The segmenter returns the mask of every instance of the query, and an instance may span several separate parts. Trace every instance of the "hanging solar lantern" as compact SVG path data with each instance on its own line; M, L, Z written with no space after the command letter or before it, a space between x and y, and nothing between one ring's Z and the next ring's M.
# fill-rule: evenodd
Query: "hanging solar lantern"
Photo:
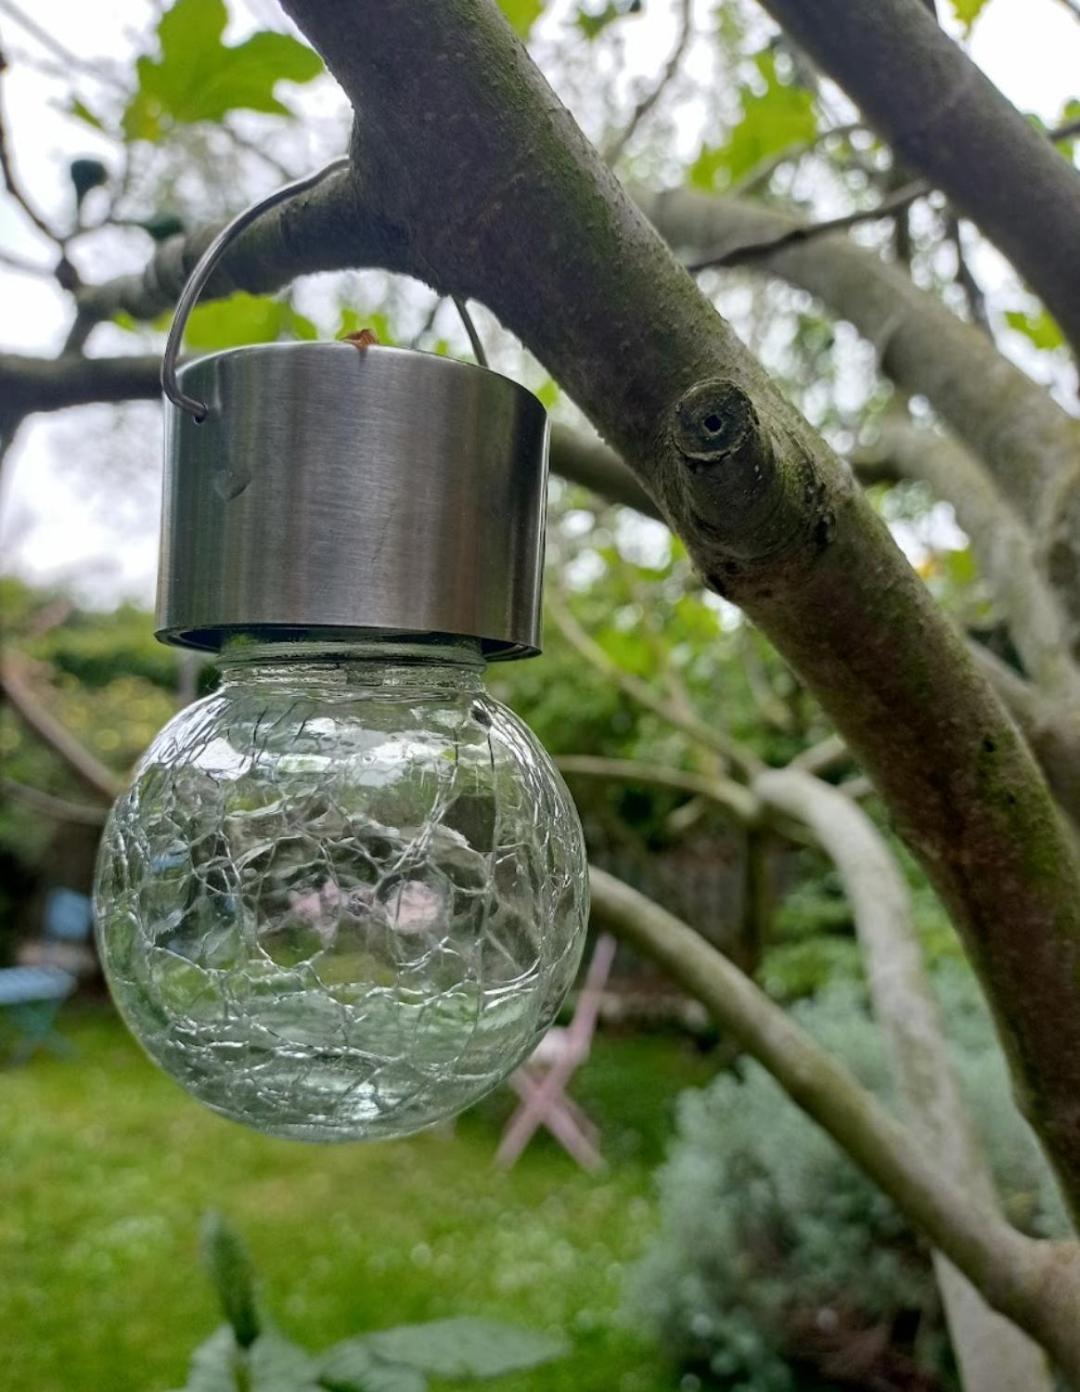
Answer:
M424 353L342 342L263 345L229 350L174 370L185 318L223 248L266 204L245 213L210 248L184 290L165 355L167 438L157 632L162 641L215 654L221 688L179 713L155 739L109 817L99 859L96 899L100 953L117 1007L149 1055L202 1103L263 1132L317 1141L404 1135L459 1112L501 1082L533 1049L573 984L587 917L586 861L580 823L561 777L526 726L483 690L485 663L536 654L539 644L547 437L546 412L532 394L498 373Z

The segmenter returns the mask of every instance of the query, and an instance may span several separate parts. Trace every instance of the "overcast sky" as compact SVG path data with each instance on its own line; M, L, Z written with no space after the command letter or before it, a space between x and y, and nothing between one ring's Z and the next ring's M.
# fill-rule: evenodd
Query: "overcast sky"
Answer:
M5 463L0 505L0 550L4 569L36 580L69 582L92 602L111 603L124 596L151 603L157 554L156 497L160 448L159 408L147 404L122 411L94 407L28 422ZM54 77L28 68L19 55L55 61L8 13L6 0L0 0L0 37L11 62L0 92L11 145L23 185L41 208L62 221L71 203L66 167L73 156L113 153L88 127L62 112L72 83L61 70ZM1059 0L990 0L970 45L975 59L1018 106L1052 122L1067 98L1080 95L1080 25ZM85 59L122 60L146 31L153 8L147 0L112 0L109 4L64 0L18 0L43 29L63 34L66 46ZM53 355L64 340L71 305L48 280L14 273L0 265L0 349ZM336 138L339 94L329 79L302 93L300 104L317 119L291 136L289 166L300 172L321 162L334 149L322 147ZM651 0L642 16L622 22L630 74L655 72L674 32L674 4ZM0 194L0 249L48 265L55 254L12 202ZM117 235L79 264L89 280L139 265L146 253L140 237ZM275 0L232 0L234 37L256 23L281 25ZM138 345L109 326L92 341L92 352L135 351ZM88 96L102 90L93 79L79 79L79 90ZM107 488L92 486L93 470L116 480ZM561 20L557 5L546 22L549 35ZM980 267L993 277L992 260ZM700 0L702 21L710 7Z

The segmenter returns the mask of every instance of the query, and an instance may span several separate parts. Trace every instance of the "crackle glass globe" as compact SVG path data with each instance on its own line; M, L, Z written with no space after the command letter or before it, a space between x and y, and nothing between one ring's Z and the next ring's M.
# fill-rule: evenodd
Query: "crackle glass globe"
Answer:
M477 648L447 645L412 650L374 646L331 653L252 646L223 662L221 689L184 710L156 738L110 816L100 852L96 893L99 945L111 991L129 1027L153 1059L197 1098L219 1113L268 1133L313 1141L405 1135L459 1112L496 1086L531 1052L559 1009L579 966L587 913L586 864L580 822L561 778L527 727L483 690Z

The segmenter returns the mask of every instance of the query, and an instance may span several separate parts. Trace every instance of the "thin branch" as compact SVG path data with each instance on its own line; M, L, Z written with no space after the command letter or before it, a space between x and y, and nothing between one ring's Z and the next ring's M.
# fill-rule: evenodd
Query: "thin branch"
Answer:
M464 298L457 296L452 296L452 301L466 331L475 359L479 365L486 368L489 364L485 350L474 321Z
M890 217L932 191L931 186L923 179L908 184L885 198L873 208L860 210L845 215L811 224L800 224L766 240L729 247L686 265L691 274L697 274L706 270L741 265L771 256L789 247L803 243L868 222Z
M676 43L657 81L638 102L624 128L607 143L603 150L603 159L609 164L614 164L623 152L642 122L656 105L678 72L693 31L693 0L681 0L680 27Z
M742 826L753 827L760 823L762 812L761 800L745 786L727 778L705 776L645 762L584 755L563 755L556 759L557 766L565 775L645 784L669 788L703 798L722 808Z
M49 817L59 821L83 825L100 826L104 824L108 814L108 808L73 802L5 777L0 779L0 790Z
M1060 125L1047 131L1047 138L1053 143L1059 143L1080 136L1080 117Z
M956 259L956 281L963 291L971 319L981 330L992 338L993 334L988 313L985 295L969 265L963 245L961 223L955 212L950 209L946 211L946 236L953 246Z
M61 61L63 74L70 76L71 71L80 71L120 90L127 91L127 86L118 77L91 60L87 60L69 49L10 0L0 0L0 13L5 13L29 35Z
M410 346L415 349L419 347L424 337L432 331L445 297L436 295L422 325L413 338Z
M1029 1333L1080 1386L1080 1323L1074 1318L1080 1295L1080 1255L1075 1244L1039 1242L1021 1235L972 1197L965 1183L955 1183L905 1129L830 1055L742 973L684 923L619 880L594 867L590 869L593 914L596 921L657 962L676 981L705 1005L714 1019L776 1078L791 1099L827 1132L922 1233L969 1279L990 1305Z
M0 173L9 194L22 209L33 224L63 251L66 239L52 227L37 211L32 203L23 191L15 173L8 144L6 126L1 109L0 112ZM4 54L0 50L0 74L7 70L8 65Z
M636 701L700 744L722 756L746 775L752 776L763 767L762 761L751 751L694 715L682 712L670 701L655 691L649 683L622 668L584 630L559 596L548 594L547 608L565 638L592 666L615 683Z
M995 1189L951 1061L938 1006L924 966L907 885L885 841L869 817L842 792L807 773L791 769L768 771L753 782L754 791L770 806L809 825L838 870L851 907L877 1021L882 1031L891 1073L895 1079L912 1134L934 1159L941 1173L1001 1221ZM935 1253L935 1269L964 1386L982 1392L1049 1392L1051 1383L1045 1359L1037 1346L988 1310L977 1292L949 1262Z
M923 7L908 0L877 0L872 4L853 4L848 0L761 0L765 9L828 75L842 87L904 164L943 192L960 214L972 220L1012 263L1057 320L1074 347L1080 347L1080 285L1073 249L1080 220L1080 183L1075 172Z
M819 776L850 760L850 752L841 737L834 733L818 743L803 750L791 761L790 767L802 770L803 772Z
M97 795L111 801L123 791L124 784L46 709L37 692L29 685L19 663L9 654L0 664L0 689L24 724L58 755L85 786Z

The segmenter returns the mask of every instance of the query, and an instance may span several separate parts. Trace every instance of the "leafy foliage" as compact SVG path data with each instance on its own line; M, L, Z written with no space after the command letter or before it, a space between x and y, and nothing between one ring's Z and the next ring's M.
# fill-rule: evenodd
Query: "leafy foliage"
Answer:
M252 1266L244 1245L219 1215L210 1215L204 1225L204 1255L227 1321L194 1351L184 1392L348 1392L425 1392L428 1375L451 1381L477 1381L536 1367L569 1352L562 1339L492 1320L461 1318L380 1330L344 1341L315 1357L268 1325L257 1312Z
M643 0L607 0L607 3L596 9L579 6L573 22L590 43L614 22L629 15L640 13L643 8Z
M1035 313L1019 310L1005 312L1005 318L1010 327L1025 335L1037 349L1052 350L1063 347L1065 342L1062 332L1056 320L1041 306Z
M527 39L534 24L544 10L545 0L499 0L499 7L507 18L517 34L523 39Z
M989 0L951 0L952 10L957 19L965 26L965 30L969 33L974 24L987 4Z
M775 53L768 48L755 56L756 79L740 88L741 116L722 146L704 146L689 172L690 184L708 191L728 186L743 178L764 161L814 139L818 129L813 95L807 88L782 80L777 71Z
M947 1345L927 1251L896 1211L822 1131L781 1095L779 1087L759 1065L751 1063L680 1099L678 1132L660 1176L661 1224L659 1237L632 1277L629 1300L633 1317L646 1321L681 1361L701 1368L731 1392L785 1392L814 1385L813 1371L846 1348L849 1361L875 1342L859 1336L876 1329L878 1351L892 1345L889 1357L948 1373ZM1039 1235L1068 1230L1059 1197L1035 1141L1010 1101L1005 1067L984 1007L969 971L956 965L938 973L937 986L953 1038L956 1067L1013 1221ZM795 1008L800 1022L883 1100L892 1098L880 1037L855 987L837 985ZM876 1385L870 1365L858 1385ZM904 1338L903 1329L918 1329L917 1339Z
M224 0L177 0L162 17L156 30L160 57L141 56L136 63L137 87L122 116L122 128L125 139L158 142L172 125L220 121L230 110L245 109L287 117L293 112L275 95L278 81L309 82L322 72L322 62L314 51L289 35L262 30L237 45L226 45L222 40L228 16Z

